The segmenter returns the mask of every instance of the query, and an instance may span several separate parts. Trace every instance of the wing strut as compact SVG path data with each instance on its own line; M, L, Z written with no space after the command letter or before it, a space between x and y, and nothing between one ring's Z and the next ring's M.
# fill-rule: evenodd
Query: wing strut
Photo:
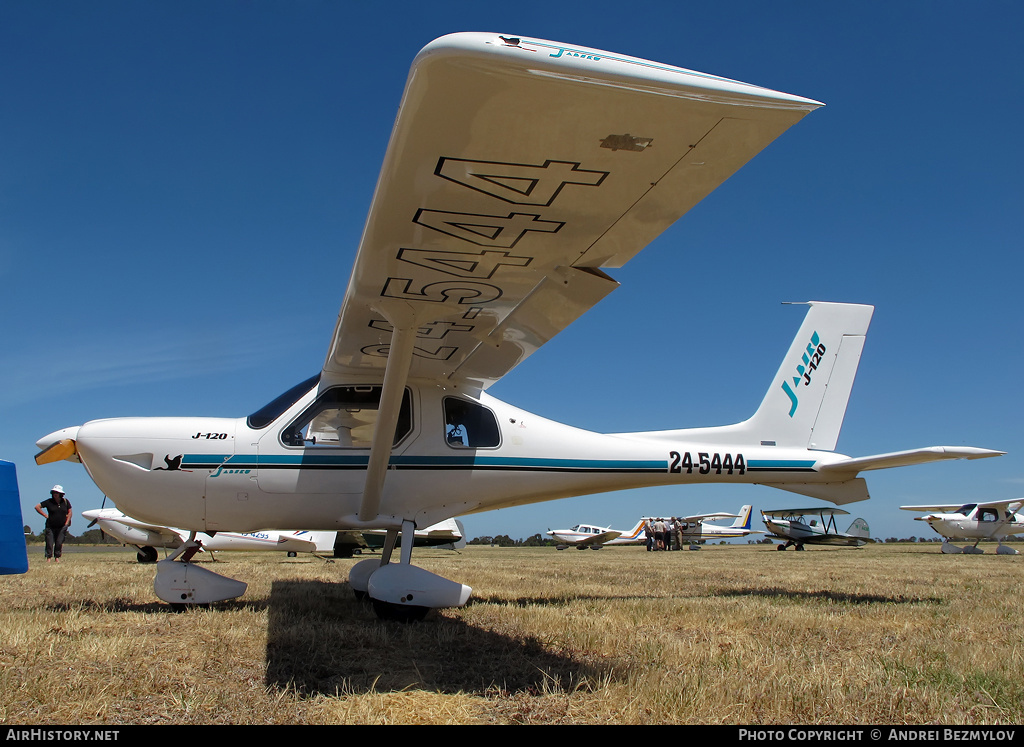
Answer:
M393 446L394 435L398 420L405 387L412 361L417 330L415 323L402 326L394 324L388 355L376 424L374 430L362 500L358 516L361 521L371 521L378 516L385 478Z

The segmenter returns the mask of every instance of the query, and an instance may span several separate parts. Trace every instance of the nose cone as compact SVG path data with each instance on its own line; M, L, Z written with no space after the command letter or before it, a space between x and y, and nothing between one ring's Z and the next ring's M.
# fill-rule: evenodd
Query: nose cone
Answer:
M36 441L36 446L42 451L65 439L73 440L77 439L78 433L80 426L73 426L56 431Z
M80 427L76 426L57 431L48 435L37 441L36 445L40 448L40 452L36 454L35 459L36 463L41 465L62 460L80 462L77 450L77 438Z

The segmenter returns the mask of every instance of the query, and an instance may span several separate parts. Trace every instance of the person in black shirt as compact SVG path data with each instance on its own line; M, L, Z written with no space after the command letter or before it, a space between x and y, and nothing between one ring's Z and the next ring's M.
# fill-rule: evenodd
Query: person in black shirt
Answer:
M47 561L53 560L58 562L62 554L62 547L65 536L72 520L72 508L70 503L64 496L64 488L60 485L54 485L51 491L51 497L35 506L35 511L46 518L45 529L45 556Z

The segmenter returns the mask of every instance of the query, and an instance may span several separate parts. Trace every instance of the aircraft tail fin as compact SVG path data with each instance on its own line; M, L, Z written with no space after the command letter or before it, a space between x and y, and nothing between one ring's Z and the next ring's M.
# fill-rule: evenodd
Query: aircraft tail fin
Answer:
M862 518L856 518L851 524L847 530L847 534L857 537L866 539L870 539L870 531L867 522Z
M626 540L637 541L643 539L643 530L645 519L641 518L629 531L628 533L624 533L621 537L621 539Z
M742 424L743 430L765 445L790 446L827 451L835 449L859 363L874 306L811 301L806 316L757 412Z
M314 543L317 552L332 552L334 548L336 537L336 531L310 531L304 538Z
M749 530L751 527L751 519L752 505L744 505L737 514L739 514L731 526L732 528Z

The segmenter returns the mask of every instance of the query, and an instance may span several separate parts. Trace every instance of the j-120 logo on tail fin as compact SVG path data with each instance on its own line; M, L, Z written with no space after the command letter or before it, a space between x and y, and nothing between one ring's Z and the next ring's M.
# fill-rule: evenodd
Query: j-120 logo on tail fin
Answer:
M788 415L793 418L798 406L798 397L795 390L802 381L805 387L811 384L811 375L821 363L822 357L826 351L825 345L821 342L818 334L815 330L802 356L802 364L796 366L797 376L792 377L792 387L787 379L783 381L782 388L791 400L791 407Z

